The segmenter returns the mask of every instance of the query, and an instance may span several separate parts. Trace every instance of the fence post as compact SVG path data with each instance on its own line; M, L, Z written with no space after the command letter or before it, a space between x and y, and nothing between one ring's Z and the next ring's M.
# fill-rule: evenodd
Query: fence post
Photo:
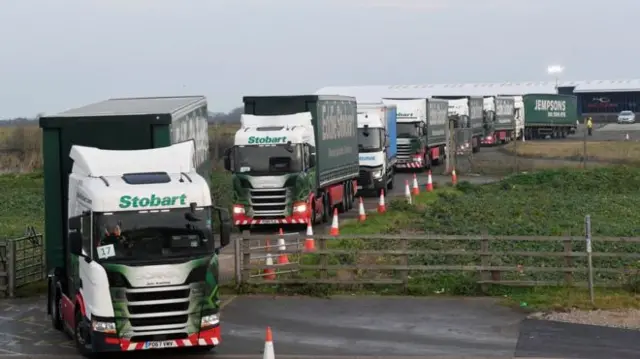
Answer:
M242 242L242 249L241 278L239 283L244 283L248 281L251 277L251 272L248 268L251 262L250 234L250 231L243 231L240 239Z
M15 297L16 281L16 241L11 239L6 241L7 247L6 251L7 263L7 279L8 297Z
M235 278L236 286L237 286L241 283L242 279L242 271L241 273L242 268L241 264L242 258L242 237L237 239L233 242L234 244L234 264Z
M565 253L564 260L564 266L567 268L573 268L572 244L572 241L569 233L568 232L563 240L564 255ZM571 271L564 272L564 281L567 286L573 286L573 275Z
M481 266L482 268L480 273L480 277L482 281L489 281L491 277L489 271L485 268L490 266L489 240L488 236L488 232L483 231L482 235L481 244ZM484 282L481 286L481 290L484 292L487 292L489 288L489 284Z
M591 220L590 215L585 215L585 232L586 248L588 263L588 285L590 296L591 305L595 306L594 281L593 269L592 256L592 249L591 226Z
M400 250L406 252L402 256L402 264L407 267L401 271L401 279L403 283L403 290L405 294L408 292L409 268L408 270L409 263L408 244L408 238L400 238Z
M328 272L327 268L328 264L328 254L326 253L327 247L327 242L326 238L322 237L320 237L319 239L318 237L319 243L318 243L320 251L319 256L320 256L319 260L321 268L320 269L320 278L323 279L327 279L328 277Z

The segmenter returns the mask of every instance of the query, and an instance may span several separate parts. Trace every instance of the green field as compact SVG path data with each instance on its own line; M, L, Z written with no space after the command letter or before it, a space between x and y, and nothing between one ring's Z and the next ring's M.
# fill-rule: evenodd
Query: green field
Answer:
M34 226L41 234L43 230L44 217L43 177L41 173L32 173L30 174L10 174L0 175L0 239L19 237L23 235L27 226Z
M634 243L597 242L598 236L626 237L640 237L640 197L636 186L640 181L640 170L634 168L614 167L585 170L558 170L512 176L494 184L477 186L462 182L456 188L446 187L418 196L412 206L401 200L392 200L386 214L370 214L365 223L361 224L354 220L343 221L340 228L342 235L360 235L374 237L379 234L432 234L434 239L421 241L411 241L408 249L439 251L478 251L479 241L459 240L438 240L437 235L459 235L463 236L487 234L509 236L584 236L584 215L592 215L593 252L638 254L638 245ZM528 267L564 267L564 257L532 257L508 254L515 252L563 252L563 242L493 241L490 250L507 254L491 255L491 266L521 266L525 269L523 273L502 272L501 280L563 282L563 273L526 271ZM598 307L625 306L640 307L640 298L634 295L640 290L640 263L636 258L594 257L594 267L618 270L627 274L596 273L596 283L615 283L623 289L599 291ZM478 272L432 271L410 273L408 293L414 295L476 295L484 294L477 282ZM541 308L556 308L570 306L588 307L589 301L584 290L573 288L517 288L491 285L490 293L502 296L512 302L528 302ZM399 256L389 255L359 255L357 251L378 250L390 250L400 248L400 241L392 239L379 240L361 239L339 239L328 243L329 248L353 251L353 254L329 255L328 263L333 265L376 264L397 265ZM461 255L423 254L408 255L410 265L479 265L480 254L470 253ZM399 274L389 270L376 272L364 270L355 272L329 271L330 278L346 278L350 280L395 278ZM344 291L346 287L318 286L303 286L298 288L282 286L275 289L289 293L299 291L306 294L327 294ZM348 290L382 294L404 294L402 287L395 285L360 285ZM295 278L319 278L319 273L314 271L301 271L291 275ZM302 259L304 264L317 265L320 258L316 255L305 255ZM586 257L573 258L574 267L586 268ZM574 273L574 281L586 282L586 270ZM573 252L585 252L584 242L574 242ZM273 291L274 287L263 287L258 290Z

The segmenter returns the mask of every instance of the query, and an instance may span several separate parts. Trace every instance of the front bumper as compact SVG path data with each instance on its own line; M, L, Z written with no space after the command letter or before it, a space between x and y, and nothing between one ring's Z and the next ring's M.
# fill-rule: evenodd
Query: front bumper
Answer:
M233 219L234 225L239 226L269 225L278 224L307 224L309 215L305 213L297 214L287 216L282 218L270 219L255 218L248 216L245 214L234 214Z
M418 168L422 168L426 165L424 164L422 155L417 155L417 157L414 157L410 159L401 159L403 160L398 159L395 165L395 168L399 169Z
M106 335L97 331L92 333L92 340L94 352L108 352L131 351L155 349L161 349L176 348L206 346L209 347L219 345L221 341L220 326L218 326L196 333L190 335L184 339L177 339L157 341L137 342L133 342L123 338L118 338Z
M380 189L385 188L386 184L384 180L384 176L377 178L373 177L373 173L381 170L381 167L376 169L361 169L359 172L358 185L358 189L365 189L363 190L372 189Z

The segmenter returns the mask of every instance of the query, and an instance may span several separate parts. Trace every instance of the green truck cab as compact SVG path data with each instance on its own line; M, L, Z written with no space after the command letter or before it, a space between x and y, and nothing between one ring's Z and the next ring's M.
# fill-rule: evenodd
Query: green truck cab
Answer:
M295 225L330 221L334 209L341 212L347 211L353 207L359 173L359 166L356 101L353 97L318 95L303 95L299 96L256 96L244 97L244 114L241 119L241 127L234 137L234 146L225 152L225 168L232 173L233 189L233 223L244 230L253 226L270 225Z

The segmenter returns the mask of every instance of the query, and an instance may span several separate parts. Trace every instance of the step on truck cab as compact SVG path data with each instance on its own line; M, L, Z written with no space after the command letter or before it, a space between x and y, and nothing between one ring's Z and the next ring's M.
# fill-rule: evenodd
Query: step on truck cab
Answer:
M432 164L437 165L445 158L445 148L449 132L448 119L448 100L429 98L385 98L381 101L388 105L395 105L397 109L397 143L398 151L396 169L430 169Z
M245 114L241 117L242 126L236 134L234 146L225 151L225 168L233 174L233 222L243 230L255 226L274 224L280 225L313 223L331 220L334 207L343 213L353 207L359 173L358 156L357 111L355 99L351 97L323 95L301 95L297 96L258 96L244 97Z
M231 226L229 211L213 206L206 173L209 167L208 147L203 149L202 135L193 131L203 129L206 137L206 100L202 97L175 97L171 98L121 99L109 100L53 116L42 117L45 194L45 250L48 269L48 310L53 328L66 332L73 338L80 353L87 356L97 353L180 347L195 347L209 349L220 343L217 251L229 243Z
M392 105L386 105L382 103L358 103L357 107L358 139L360 174L358 181L358 189L373 190L382 190L393 189L394 184L395 166L397 158L396 119L396 107Z
M484 98L483 102L484 122L484 127L485 131L482 144L487 145L504 144L516 139L517 135L515 127L515 101L513 96L490 96Z

